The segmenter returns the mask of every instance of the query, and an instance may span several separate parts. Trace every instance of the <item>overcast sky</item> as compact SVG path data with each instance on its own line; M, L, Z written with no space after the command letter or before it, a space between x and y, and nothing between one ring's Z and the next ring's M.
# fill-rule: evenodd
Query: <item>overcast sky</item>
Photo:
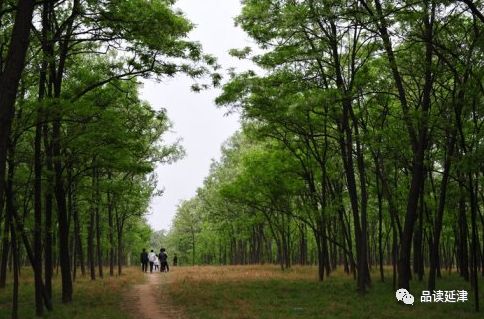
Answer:
M146 82L142 91L142 98L152 104L155 109L162 107L167 109L169 117L173 123L173 129L165 140L173 141L180 137L187 156L172 165L158 167L156 171L159 182L159 188L166 188L163 197L157 197L152 200L148 220L153 229L157 230L169 228L176 211L176 207L181 200L190 198L195 195L196 189L202 185L204 179L208 174L212 159L218 160L220 156L220 146L240 127L238 116L234 115L226 116L226 110L217 108L214 102L215 97L221 92L217 89L213 89L199 93L191 92L190 87L193 81L181 76L163 83ZM196 26L195 30L190 35L190 39L201 43L205 52L215 55L224 69L236 66L238 70L250 68L249 64L228 56L228 50L234 48L242 48L253 44L241 29L235 27L233 18L239 14L240 8L240 0L179 0L176 4Z

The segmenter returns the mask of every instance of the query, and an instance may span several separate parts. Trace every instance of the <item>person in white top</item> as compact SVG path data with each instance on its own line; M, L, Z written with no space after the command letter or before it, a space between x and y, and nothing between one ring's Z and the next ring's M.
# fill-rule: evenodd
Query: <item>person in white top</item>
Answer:
M155 259L156 257L154 264L154 270L157 271L159 270L160 262L159 258L156 256Z
M148 255L148 257L150 265L150 273L154 272L153 271L153 269L154 263L156 259L156 255L153 251L152 249L151 251Z

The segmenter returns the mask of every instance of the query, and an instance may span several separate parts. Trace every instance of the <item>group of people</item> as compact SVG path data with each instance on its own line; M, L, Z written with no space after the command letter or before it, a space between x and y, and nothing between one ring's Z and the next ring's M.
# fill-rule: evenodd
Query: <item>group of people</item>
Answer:
M152 250L148 253L144 248L140 256L140 260L142 267L142 272L147 272L148 268L148 263L149 265L150 273L152 273L154 269L155 271L168 272L169 270L168 260L168 256L165 249L161 247L159 254L157 254ZM177 257L175 253L173 260L173 265L176 266L177 264Z

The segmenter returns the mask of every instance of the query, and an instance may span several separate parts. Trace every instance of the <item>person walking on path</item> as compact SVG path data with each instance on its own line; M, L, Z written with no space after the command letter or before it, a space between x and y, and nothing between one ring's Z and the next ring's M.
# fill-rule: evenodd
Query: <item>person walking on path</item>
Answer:
M160 261L158 257L159 256L155 256L154 269L155 271L159 271L160 269Z
M149 260L148 255L145 248L143 248L142 253L140 255L140 261L142 265L142 270L143 272L147 272L148 264Z
M177 266L178 258L175 252L173 259L173 266Z
M168 257L166 253L164 248L161 248L160 251L159 255L160 263L160 271L163 272L168 272L169 270L168 261Z
M148 255L148 257L150 265L150 273L154 272L153 271L153 269L154 263L156 259L156 255L153 251L152 249L151 251Z

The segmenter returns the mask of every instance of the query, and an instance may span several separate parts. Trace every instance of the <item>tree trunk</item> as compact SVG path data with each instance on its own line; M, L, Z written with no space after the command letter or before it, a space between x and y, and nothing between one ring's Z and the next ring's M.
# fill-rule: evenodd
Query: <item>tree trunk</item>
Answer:
M460 193L461 191L459 202L458 222L459 230L458 244L459 250L459 266L460 274L467 282L469 279L469 268L468 245L468 227L466 213L466 204L464 194L464 190L461 185L460 189Z
M123 250L122 233L122 227L119 232L118 230L117 237L118 241L117 239L118 244L117 249L117 256L118 272L118 276L121 276L122 272L122 254Z
M376 188L378 204L378 240L379 262L380 278L381 282L385 281L384 277L383 258L383 245L382 241L383 237L382 225L383 223L382 219L383 219L382 213L383 209L382 204L382 195L380 187L378 172L375 179L376 183ZM378 161L376 160L374 165L378 165Z
M103 262L102 257L101 236L100 215L99 208L100 204L99 183L99 173L97 169L96 170L94 175L95 181L95 198L94 203L95 207L96 227L96 241L97 255L98 267L99 277L103 279Z
M107 198L108 211L109 241L109 258L110 272L110 276L114 276L114 241L113 226L114 228L113 221L113 207L112 200L113 200L111 195L108 191ZM108 178L111 179L111 175L109 173Z
M196 265L195 264L195 233L192 229L191 233L192 241L192 266Z
M423 280L424 272L424 259L423 248L424 250L423 241L423 218L425 207L425 199L424 186L422 186L419 211L419 223L414 242L414 271L418 276L418 280L421 281Z
M368 261L368 240L367 236L368 232L367 227L367 217L368 195L366 183L366 169L362 147L359 132L357 119L354 115L353 111L350 108L350 112L353 122L356 145L357 163L360 183L361 211L361 259L361 266L360 271L363 271L363 277L361 280L365 282L359 284L368 287L371 285L371 279Z
M14 228L11 215L10 213L11 232L12 238L11 242L12 244L13 266L13 287L12 302L11 319L18 319L18 303L19 281L19 251L17 245L17 239L15 227Z
M81 231L81 227L79 217L79 213L77 203L77 190L73 182L72 189L73 212L74 230L76 238L76 245L75 249L77 250L77 254L81 270L81 275L85 277L85 263L83 247L82 240Z
M91 178L92 178L91 189L93 197L92 199L91 206L89 209L89 215L88 238L88 248L87 246L91 281L96 279L95 266L94 247L95 215L95 203L94 199L95 191L94 192L95 186L95 168L92 169L92 174ZM93 164L94 166L94 161Z
M9 240L10 234L10 224L8 220L9 220L8 211L5 211L4 225L4 229L2 241L2 254L0 264L0 288L5 288L6 286L6 278L8 262L10 251L11 244Z
M318 278L320 282L324 281L324 274L325 276L324 268L324 255L320 233L316 231L314 234L315 235L317 252L318 268Z
M36 266L34 271L35 287L36 316L43 316L43 303L41 290L42 280L42 193L42 122L44 118L41 104L45 96L47 76L47 60L44 55L39 76L38 106L35 130L34 153L34 173L35 177L34 182L34 249ZM43 4L42 17L42 42L45 43L47 39L48 25L47 23L48 15L47 1Z
M103 265L102 254L101 239L100 220L100 216L99 209L96 209L96 243L97 253L98 269L98 273L100 278L103 278Z
M451 163L451 159L453 155L455 142L455 134L453 130L447 144L447 150L444 165L444 170L442 178L440 188L439 199L434 225L434 238L433 244L431 248L431 253L429 275L428 289L431 291L435 290L436 280L437 261L438 257L437 255L438 249L440 245L440 237L442 229L443 223L443 215L445 207L447 187L450 173Z
M478 273L478 262L479 264L478 255L478 241L477 218L477 199L476 192L474 184L473 174L468 172L468 183L470 196L471 214L471 237L472 235L471 243L472 259L471 280L471 284L474 290L474 300L475 308L476 312L479 312L479 296Z
M45 216L44 253L45 257L44 262L45 282L45 286L46 292L51 299L52 297L52 288L53 266L53 235L52 218L53 200L53 196L50 189L46 189L44 197L45 201ZM51 146L48 139L49 133L49 128L48 124L44 124L43 128L44 142L44 147L46 155L46 168L49 173L53 173L52 155L52 151Z
M61 269L62 283L62 303L68 303L72 302L73 287L72 286L71 270L69 248L69 229L67 211L66 197L63 173L63 169L61 161L61 146L60 142L61 136L61 126L60 119L57 115L54 120L52 134L52 146L54 163L55 179L55 193L57 208L59 235L59 260Z
M35 284L35 295L36 315L40 317L43 315L43 304L41 291L42 275L42 195L42 166L41 149L42 127L41 121L42 119L42 111L38 109L35 135L34 158L34 172L35 176L34 187L34 245L35 261L36 265L34 274ZM40 86L40 91L43 92L43 83ZM41 81L45 81L45 77L41 76Z
M399 289L397 287L397 272L398 252L399 254L398 247L398 241L396 217L392 214L391 215L392 239L392 259L392 282L393 290Z
M398 287L400 288L409 289L409 283L411 275L410 266L410 258L411 246L415 222L417 218L417 214L418 200L420 196L420 187L423 181L424 177L423 163L424 157L424 146L419 144L419 148L414 157L410 191L408 195L406 216L403 230L400 243L398 266Z

